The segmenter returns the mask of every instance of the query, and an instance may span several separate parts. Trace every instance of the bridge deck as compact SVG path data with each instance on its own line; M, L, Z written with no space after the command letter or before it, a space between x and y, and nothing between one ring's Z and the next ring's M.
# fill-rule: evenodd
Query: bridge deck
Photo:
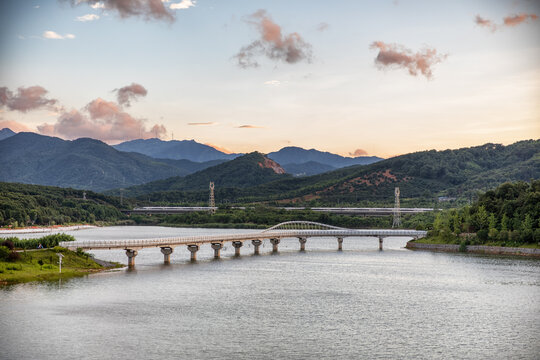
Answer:
M84 250L99 249L138 249L152 247L168 247L172 248L183 245L198 245L208 243L235 241L242 241L269 239L277 239L297 237L299 238L316 237L334 237L338 238L353 237L414 237L418 238L426 236L426 231L398 229L341 229L336 229L319 230L315 229L293 229L262 231L258 232L239 234L207 235L201 236L190 236L161 238L139 239L115 240L87 240L85 241L79 240L71 242L63 242L59 245L71 249L75 249L80 248Z

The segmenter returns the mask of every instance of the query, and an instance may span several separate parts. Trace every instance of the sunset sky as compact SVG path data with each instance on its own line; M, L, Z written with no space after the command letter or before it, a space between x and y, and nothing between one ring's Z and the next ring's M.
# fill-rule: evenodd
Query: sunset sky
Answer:
M540 0L418 1L407 0L351 1L284 0L260 1L189 0L43 1L4 0L0 2L0 128L9 127L16 131L30 130L67 139L94 137L112 144L136 138L191 139L234 152L270 152L291 145L348 155L369 155L386 157L420 150L456 148L492 142L505 144L540 137Z

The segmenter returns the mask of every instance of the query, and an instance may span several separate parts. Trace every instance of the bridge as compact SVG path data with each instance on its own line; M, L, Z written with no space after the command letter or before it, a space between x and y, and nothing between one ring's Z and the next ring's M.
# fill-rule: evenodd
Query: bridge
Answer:
M374 237L379 239L379 250L383 250L383 238L388 237L411 237L417 239L426 236L426 231L399 229L349 229L308 221L289 221L271 227L265 230L250 233L175 237L119 240L79 240L67 242L61 242L60 246L73 250L80 248L84 250L113 249L120 249L125 250L128 260L128 266L133 267L139 250L146 248L161 248L165 263L170 263L170 257L176 247L185 245L191 253L191 260L195 261L197 257L197 252L202 244L210 244L214 252L214 258L220 258L220 252L223 247L224 242L231 242L235 250L235 256L240 256L240 249L246 241L251 241L254 247L254 254L258 256L260 247L264 240L269 240L272 245L272 252L277 253L281 238L298 238L300 245L300 251L305 251L305 246L308 238L327 237L336 237L338 245L338 250L342 250L343 239L349 237Z
M350 215L373 216L384 216L393 215L395 208L363 208L341 207L316 207L312 208L302 207L278 207L275 209L283 209L288 211L309 210L316 212L320 212L340 214ZM127 214L174 214L205 211L216 211L218 207L204 207L140 207L129 210L122 211ZM434 211L434 208L400 208L401 214L415 214ZM230 207L234 209L246 210L246 207Z

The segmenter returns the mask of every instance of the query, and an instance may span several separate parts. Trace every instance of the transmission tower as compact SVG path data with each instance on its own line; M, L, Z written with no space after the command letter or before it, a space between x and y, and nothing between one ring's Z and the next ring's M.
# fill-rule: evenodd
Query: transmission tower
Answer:
M211 209L211 213L215 213L215 207L214 188L214 182L210 182L209 185L209 206Z
M401 226L401 221L400 200L400 191L399 187L395 187L395 203L393 211L393 223L392 228L397 228Z

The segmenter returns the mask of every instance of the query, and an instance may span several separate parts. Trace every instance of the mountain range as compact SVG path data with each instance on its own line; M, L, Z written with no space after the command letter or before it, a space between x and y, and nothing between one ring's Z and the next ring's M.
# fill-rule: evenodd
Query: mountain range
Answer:
M198 163L187 160L156 159L137 153L121 152L98 140L83 138L71 141L63 140L58 138L22 132L0 141L0 181L47 185L101 191L108 189L134 185L174 176L184 176L221 162L215 161Z
M285 177L255 186L240 188L216 187L216 203L240 203L267 202L283 204L303 204L309 206L375 204L393 205L394 187L400 187L402 202L406 203L432 205L438 196L448 196L467 199L507 181L527 181L540 178L540 140L527 140L508 145L492 144L460 149L439 151L431 150L402 155L365 166L353 166L317 175L305 177ZM159 202L194 203L207 201L208 191L178 191L186 188L172 186L166 187L147 185L126 190L128 194L135 195L145 192L144 198Z
M267 157L279 163L287 172L295 176L301 176L312 175L352 165L364 165L376 162L383 159L375 156L345 157L339 155L312 149L308 150L298 147L285 147L278 151L269 153ZM244 154L227 154L207 145L199 143L193 140L186 140L180 141L176 140L166 141L154 138L152 139L141 139L124 142L113 146L117 150L124 151L135 152L156 158L165 159L186 159L197 162L215 160L231 160Z
M12 136L16 134L15 132L8 128L4 128L0 130L0 141Z

